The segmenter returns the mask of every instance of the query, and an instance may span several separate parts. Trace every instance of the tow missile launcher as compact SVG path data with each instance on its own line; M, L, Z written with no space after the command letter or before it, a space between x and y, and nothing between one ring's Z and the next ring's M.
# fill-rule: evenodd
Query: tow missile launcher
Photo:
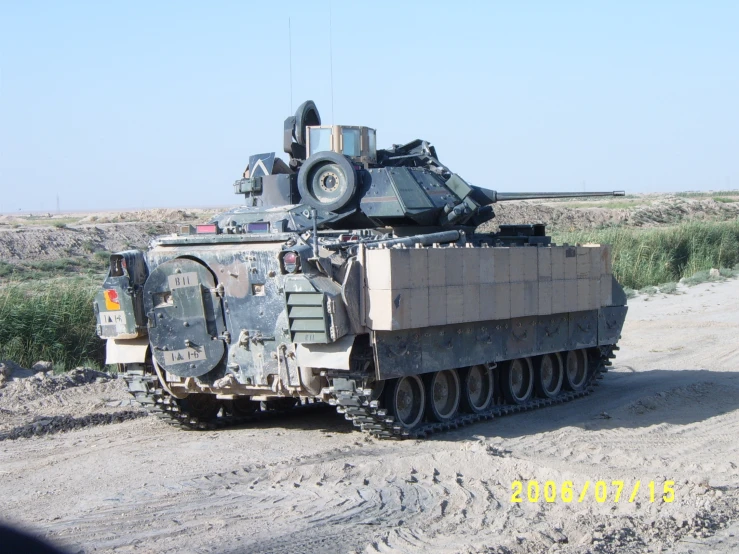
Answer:
M501 225L498 233L479 233L476 228L494 217L493 203L536 198L619 196L624 192L580 193L504 193L473 186L440 162L434 147L423 139L377 150L375 129L359 126L323 126L316 106L309 100L284 122L284 147L288 163L271 153L253 155L234 189L246 202L203 225L185 225L172 235L156 237L147 252L129 251L112 255L110 273L95 301L99 335L107 340L108 363L117 364L132 393L145 405L184 426L203 429L249 420L266 411L277 411L317 402L333 404L360 428L381 437L419 436L497 415L562 402L588 393L613 359L627 310L625 294L612 275L609 245L555 246L542 224Z

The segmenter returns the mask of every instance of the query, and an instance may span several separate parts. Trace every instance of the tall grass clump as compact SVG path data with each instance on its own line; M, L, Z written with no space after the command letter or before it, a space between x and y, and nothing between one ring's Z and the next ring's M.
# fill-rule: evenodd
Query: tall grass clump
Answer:
M612 244L613 269L616 277L622 285L637 290L665 283L674 282L712 268L723 268L734 267L739 261L739 220L720 222L687 222L676 226L638 229L621 227L553 233L553 239L557 244L596 243Z
M101 368L104 363L104 342L96 336L95 325L92 303L96 287L83 280L70 280L55 279L41 282L11 282L0 287L0 359L10 359L27 368L39 360L52 361L56 367L62 366L68 368L74 367L88 361L95 361Z

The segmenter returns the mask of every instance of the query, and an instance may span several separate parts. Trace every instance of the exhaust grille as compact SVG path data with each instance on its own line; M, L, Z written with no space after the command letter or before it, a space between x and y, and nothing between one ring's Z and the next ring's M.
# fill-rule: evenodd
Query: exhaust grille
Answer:
M326 313L324 303L324 295L319 292L288 292L287 300L288 317L292 342L297 343L329 343L327 329Z

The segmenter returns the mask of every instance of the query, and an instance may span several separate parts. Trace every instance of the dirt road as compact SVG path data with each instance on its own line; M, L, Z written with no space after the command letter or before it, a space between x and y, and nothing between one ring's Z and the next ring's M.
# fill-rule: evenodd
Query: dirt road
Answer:
M632 300L618 359L594 394L572 403L482 423L424 441L386 442L365 437L329 409L268 422L258 427L212 432L182 432L150 417L36 438L0 441L0 513L4 519L26 526L73 551L240 552L634 552L729 552L739 548L739 496L739 280L693 287L682 294ZM527 483L537 479L542 489L537 503L527 501ZM548 504L543 498L545 481L553 481L557 488L557 501ZM523 503L511 503L512 481L523 481ZM575 498L567 504L560 495L563 482L572 480ZM664 481L674 481L674 502L662 501ZM598 503L596 481L606 482L607 500ZM620 502L614 502L615 480L625 481ZM633 503L628 501L637 480L642 483ZM655 482L655 502L649 502L649 481ZM586 481L591 482L581 503L577 501Z

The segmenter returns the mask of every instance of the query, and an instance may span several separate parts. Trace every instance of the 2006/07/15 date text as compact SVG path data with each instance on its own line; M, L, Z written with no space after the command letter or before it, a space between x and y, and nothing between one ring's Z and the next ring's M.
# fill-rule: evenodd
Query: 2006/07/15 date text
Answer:
M550 503L559 502L569 503L574 502L580 503L591 497L598 503L627 501L631 503L646 500L652 503L660 499L667 504L675 500L674 481L663 481L661 493L654 481L649 481L643 488L640 480L635 481L632 487L624 481L614 480L608 485L606 481L598 480L593 486L590 481L586 481L582 487L576 488L572 481L565 481L558 487L555 481L545 481L542 486L537 480L530 480L525 484L521 481L513 481L511 485L511 503L527 502L531 503L544 502Z

